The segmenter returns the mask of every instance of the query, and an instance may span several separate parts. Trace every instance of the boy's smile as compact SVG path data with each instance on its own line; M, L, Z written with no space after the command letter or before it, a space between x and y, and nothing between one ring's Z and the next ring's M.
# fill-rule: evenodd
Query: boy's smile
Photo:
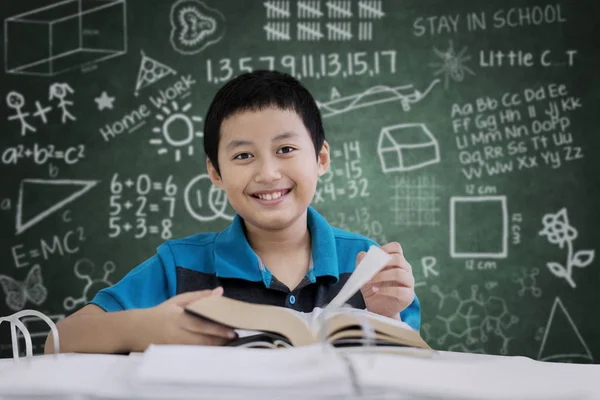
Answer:
M259 203L267 206L280 204L291 191L293 189L289 188L290 189L278 189L267 191L263 191L250 194L257 199Z
M317 157L310 134L295 111L275 108L267 108L257 111L247 111L234 114L223 121L221 125L218 158L221 175L208 163L209 174L215 185L225 190L232 206L246 223L262 230L280 230L290 226L304 215L314 195L318 179L327 169L329 165L328 144L324 144L323 148Z

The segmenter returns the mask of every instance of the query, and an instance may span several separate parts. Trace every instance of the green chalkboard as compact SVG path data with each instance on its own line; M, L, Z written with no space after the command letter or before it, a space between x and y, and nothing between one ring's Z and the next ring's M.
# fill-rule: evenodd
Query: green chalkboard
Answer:
M4 24L0 150L2 184L0 188L0 316L26 308L39 310L57 321L82 307L100 289L116 282L166 240L225 228L235 214L224 195L207 180L202 140L203 118L211 99L222 84L248 70L275 69L293 74L307 86L319 103L332 153L332 169L321 179L312 205L334 225L367 235L380 243L399 241L413 266L422 307L422 334L436 349L528 356L536 359L595 363L600 356L599 272L597 256L600 193L598 152L598 31L600 5L595 1L261 0L85 0L0 2ZM39 322L27 320L39 350L47 329ZM12 355L7 326L0 328L0 355Z

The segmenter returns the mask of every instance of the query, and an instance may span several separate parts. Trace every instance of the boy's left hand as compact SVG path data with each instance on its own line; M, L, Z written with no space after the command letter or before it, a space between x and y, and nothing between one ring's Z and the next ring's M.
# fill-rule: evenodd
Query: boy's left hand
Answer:
M415 282L411 266L404 257L402 248L398 242L390 242L380 247L393 257L387 265L360 289L363 296L368 311L399 320L399 313L411 304L414 299L414 286ZM356 264L358 264L366 254L365 252L360 252L357 257Z

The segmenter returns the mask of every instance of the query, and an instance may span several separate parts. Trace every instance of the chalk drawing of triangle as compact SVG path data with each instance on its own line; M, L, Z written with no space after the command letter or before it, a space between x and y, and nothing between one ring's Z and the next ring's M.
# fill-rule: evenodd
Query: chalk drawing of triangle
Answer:
M584 341L577 328L560 299L556 297L552 308L537 358L541 361L553 361L566 362L573 361L580 362L584 361L593 362L593 357L588 347Z
M19 195L16 214L16 235L20 234L32 227L50 215L59 210L83 195L96 185L100 181L92 180L62 180L40 179L24 179L21 183L19 191ZM24 221L23 212L23 207L27 207L28 215L34 215Z

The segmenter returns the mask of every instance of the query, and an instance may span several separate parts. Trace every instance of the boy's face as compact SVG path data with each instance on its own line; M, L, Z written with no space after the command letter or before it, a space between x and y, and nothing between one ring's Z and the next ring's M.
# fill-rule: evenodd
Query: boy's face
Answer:
M326 172L329 165L329 146L325 142L317 158L311 137L299 116L293 111L268 108L261 111L238 113L224 120L221 126L218 159L221 177L207 159L209 176L214 184L225 191L232 206L246 223L265 230L277 230L286 228L304 214L315 193L318 178Z

